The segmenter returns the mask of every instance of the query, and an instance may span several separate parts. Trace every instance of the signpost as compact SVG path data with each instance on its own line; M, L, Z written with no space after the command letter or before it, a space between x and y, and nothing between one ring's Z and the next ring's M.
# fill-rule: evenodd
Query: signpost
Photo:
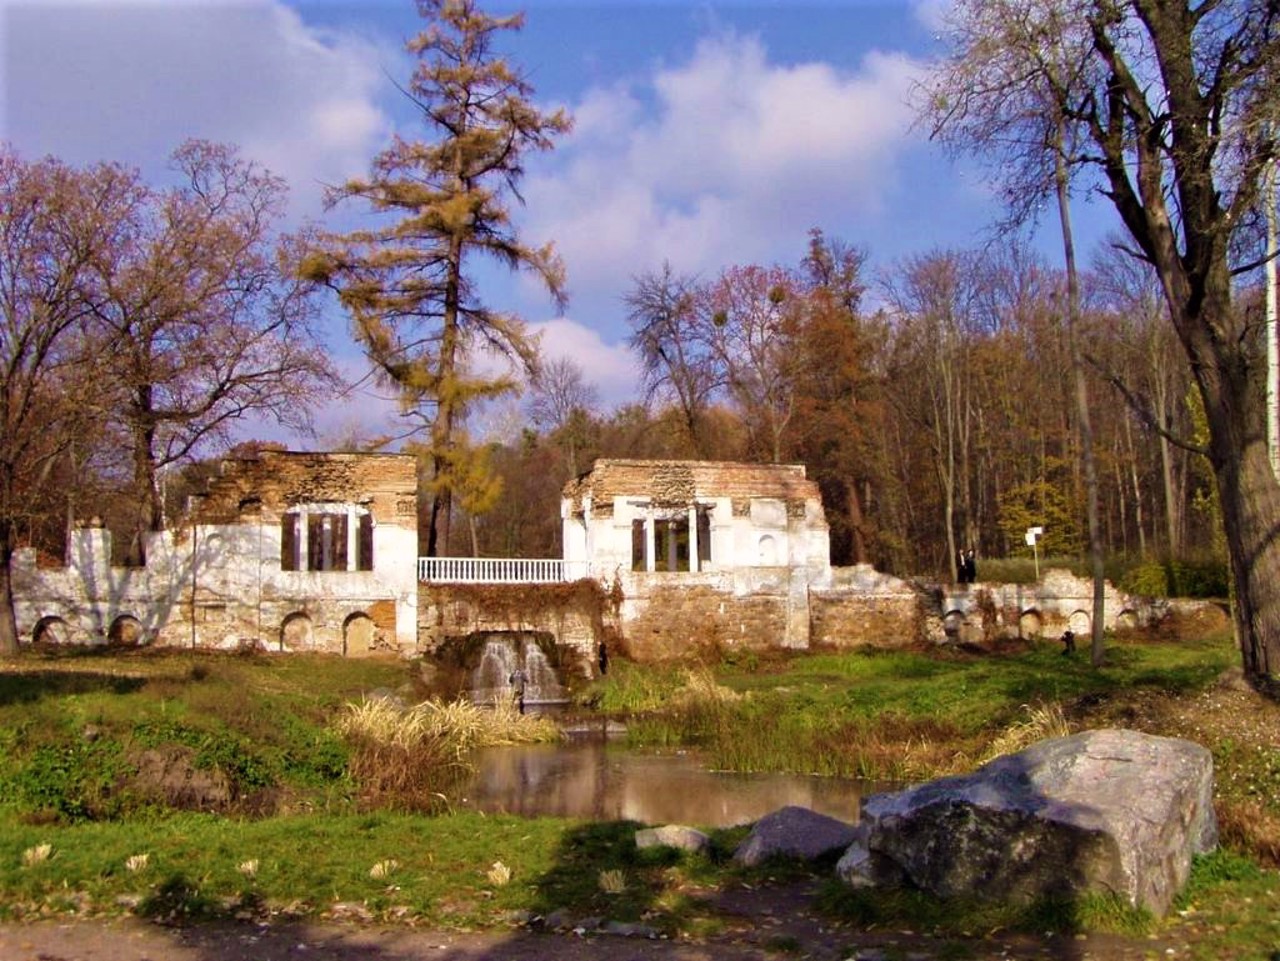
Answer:
M1025 536L1025 543L1033 548L1033 556L1035 564L1035 575L1037 583L1040 577L1039 573L1038 558L1038 541L1044 532L1043 526L1034 526L1027 529Z

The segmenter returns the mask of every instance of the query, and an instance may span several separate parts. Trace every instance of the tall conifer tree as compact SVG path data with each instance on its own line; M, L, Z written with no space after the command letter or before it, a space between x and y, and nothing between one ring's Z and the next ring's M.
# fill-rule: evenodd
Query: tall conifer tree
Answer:
M521 28L523 16L495 17L482 12L473 0L417 0L427 27L405 45L420 60L405 91L433 138L417 142L398 137L374 158L368 178L350 181L332 192L330 202L360 198L378 214L377 226L330 237L304 262L303 275L334 288L352 318L355 337L380 373L398 389L404 411L420 418L428 430L432 501L426 552L432 557L446 549L451 503L464 478L463 421L469 404L513 389L511 378L480 375L467 361L473 349L486 347L527 368L535 366L536 345L519 318L484 306L466 266L477 257L490 257L511 269L527 269L540 278L559 306L565 301L563 268L551 245L530 248L521 241L510 220L510 200L521 201L518 188L528 151L550 150L555 136L569 131L571 121L563 111L544 113L532 103L533 87L493 48L500 33Z

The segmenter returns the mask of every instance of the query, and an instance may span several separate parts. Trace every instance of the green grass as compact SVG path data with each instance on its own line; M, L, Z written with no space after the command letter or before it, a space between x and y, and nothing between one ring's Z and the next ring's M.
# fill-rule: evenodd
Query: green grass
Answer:
M684 854L668 849L638 851L633 841L637 824L622 821L599 824L461 813L429 818L378 813L239 821L200 815L181 815L142 822L83 824L61 828L9 824L0 839L0 919L13 920L66 911L82 914L117 913L122 898L146 916L180 919L212 918L247 910L322 916L342 905L359 905L375 919L462 928L504 926L514 914L542 916L561 909L574 917L601 916L623 921L647 921L674 931L692 905L678 890L685 881L711 881L742 832L717 832L718 843L709 855ZM611 894L600 886L601 871L621 871L623 890ZM47 860L25 865L23 853L47 842L53 847ZM132 871L127 865L139 855L146 855L146 866Z
M163 920L259 915L346 916L447 927L508 927L516 919L552 914L641 922L673 935L713 934L726 923L696 893L780 876L777 864L757 873L734 867L728 857L745 830L716 831L708 855L637 851L631 821L591 823L451 813L430 817L373 808L356 744L339 733L346 706L381 688L416 696L413 664L331 658L27 653L0 666L0 919L131 912ZM908 778L972 766L995 737L1027 716L1027 705L1079 705L1144 694L1156 698L1202 690L1238 657L1228 637L1176 643L1109 640L1106 665L1098 670L1046 643L1018 653L982 656L953 652L761 654L691 671L615 661L607 679L585 693L597 711L626 718L636 741L698 747L718 767ZM949 939L940 956L966 957L967 938L998 930L1115 933L1141 947L1148 936L1186 941L1191 958L1269 959L1280 944L1280 876L1237 849L1198 860L1188 889L1171 917L1157 921L1106 899L1018 908L938 902L904 893L865 895L828 881L821 903L850 929L899 926ZM225 775L244 798L256 792L286 798L271 816L240 808L221 815L174 811L121 788L137 751L164 748L188 751L196 766ZM1260 803L1274 805L1280 762L1226 741L1211 745L1221 775ZM770 949L785 956L800 947L782 937Z
M717 768L741 771L780 771L866 777L881 780L915 779L967 764L1001 728L1017 721L1031 704L1062 703L1141 689L1175 692L1200 690L1238 657L1224 637L1176 644L1108 642L1104 667L1094 670L1086 655L1064 659L1057 644L1042 642L1021 653L996 656L974 655L961 652L869 651L807 655L772 660L765 671L747 672L730 663L719 667L715 679L722 687L747 697L711 699L682 697L680 672L659 666L626 665L588 694L600 709L630 716L630 737L637 746L692 746L706 751Z

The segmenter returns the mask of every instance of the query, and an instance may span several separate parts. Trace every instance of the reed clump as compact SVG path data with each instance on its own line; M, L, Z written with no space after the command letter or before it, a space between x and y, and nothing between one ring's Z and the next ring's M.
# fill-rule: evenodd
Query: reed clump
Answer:
M336 720L337 731L352 747L349 769L366 806L415 811L435 811L446 807L454 787L471 772L470 753L483 747L555 741L561 736L558 727L548 718L521 714L514 699L489 708L462 701L445 702L430 700L405 708L388 699L374 699L348 704Z
M1021 719L1009 725L992 739L979 763L986 763L1001 756L1018 752L1041 740L1067 736L1072 732L1061 706L1055 704L1023 705L1024 715Z

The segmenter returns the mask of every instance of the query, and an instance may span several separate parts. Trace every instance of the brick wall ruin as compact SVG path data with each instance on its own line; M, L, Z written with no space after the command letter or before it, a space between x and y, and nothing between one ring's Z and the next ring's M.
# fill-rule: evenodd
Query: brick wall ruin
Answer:
M315 650L357 655L380 652L412 653L416 649L417 555L416 461L405 455L327 454L265 451L253 458L224 461L205 494L192 500L181 523L146 540L144 567L112 567L110 531L90 525L70 533L66 567L38 568L32 551L17 551L14 560L14 584L19 633L36 641L89 644L111 642L224 649Z

